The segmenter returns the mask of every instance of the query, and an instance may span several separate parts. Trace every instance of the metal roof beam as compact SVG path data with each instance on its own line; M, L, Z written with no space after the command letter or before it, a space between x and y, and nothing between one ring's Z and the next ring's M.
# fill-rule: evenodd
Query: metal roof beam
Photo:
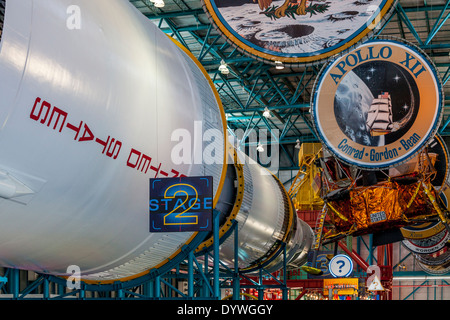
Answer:
M259 81L259 75L254 82L252 87L250 91L246 91L249 93L249 96L246 102L244 109L248 108L250 105L255 99L259 93L262 88L262 86L256 93L255 90L257 85ZM245 88L247 90L248 90L246 86Z
M289 116L287 121L280 136L280 139L283 139L291 129L292 127L294 131L297 131L296 134L299 134L297 135L301 136L303 135L297 127L295 126L294 125L299 117L300 117L300 113L296 112L299 110L294 110L289 113ZM297 117L293 120L295 121L291 121L291 119L293 115L297 115Z
M399 20L401 19L406 25L410 31L413 35L420 45L423 45L423 41L420 38L417 32L411 22L409 18L406 14L401 5L400 3L401 2L397 3L396 8L397 14L399 18Z
M220 78L221 76L223 80L224 79L225 86L227 87L232 96L231 97L243 110L244 108L244 107L242 103L239 98L239 97L234 89L230 84L225 78L222 74L219 74Z
M407 7L403 7L403 10L406 12L423 12L436 11L440 11L446 6L442 5L426 5L424 6L419 6ZM448 1L447 2L448 4Z
M444 19L440 22L441 19L446 10L450 3L450 0L448 0L445 6L441 11L438 18L437 18L433 27L426 40L424 44L426 45L430 44L429 43L440 29L450 16L450 12L448 13Z
M243 139L240 141L245 141L245 140L250 132L249 129L250 129L250 125L252 125L253 124L253 120L254 116L258 113L257 112L253 112L253 114L249 122L250 123L248 123L243 135ZM251 130L253 130L254 126L255 128L256 126L261 119L259 119L259 121L254 124L253 127Z
M314 135L310 134L309 135L305 135L298 137L290 137L278 140L275 144L296 144L297 142L297 138L301 143L306 142L319 142L319 141ZM253 146L258 144L254 142L242 142L241 146ZM267 144L272 144L272 141L267 141Z
M447 85L446 84L450 77L450 66L448 67L446 72L442 78L443 85Z
M197 28L201 26L194 27L185 27L179 28L169 19L164 18L164 20L169 27L172 32L172 34L176 35L177 38L181 43L184 46L190 51L192 52L192 51L182 35L181 32L186 31L191 31L192 28L194 28L199 29Z
M194 32L192 32L196 30L190 30L189 33L202 47L207 47L207 53L205 53L205 55L208 53L219 59L219 65L222 58L221 55L214 49L214 45L219 38L220 40L220 36L215 39L214 43L210 44L207 43L207 38L204 39L198 35ZM205 65L206 61L202 61L202 65ZM203 59L204 57L205 56L201 57Z
M268 106L266 107L270 110L274 110L287 109L308 108L309 110L310 105L309 103L305 103L303 104L290 104L279 106ZM263 112L265 107L259 107L259 108L239 109L231 109L225 110L225 113L239 113L246 112L261 111Z
M178 33L183 32L188 32L193 31L204 30L208 29L208 25L194 25L196 26L192 26L178 27L173 29L171 28L160 28L160 30L167 34L174 30L175 29Z
M187 16L196 16L200 14L205 14L204 10L202 9L192 9L190 10L186 10L175 12L160 13L153 15L144 15L149 19L162 19L178 17Z

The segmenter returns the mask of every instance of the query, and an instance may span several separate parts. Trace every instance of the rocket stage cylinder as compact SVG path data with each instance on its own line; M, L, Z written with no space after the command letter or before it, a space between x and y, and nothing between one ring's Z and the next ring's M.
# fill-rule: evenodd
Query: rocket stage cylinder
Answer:
M250 268L267 260L271 267L279 266L279 260L270 258L281 244L286 244L289 263L303 263L312 237L312 230L297 218L284 189L274 176L260 173L261 168L226 163L230 154L226 140L226 122L220 99L207 73L190 53L164 34L126 0L7 0L2 27L0 57L0 74L2 78L0 89L0 210L2 217L0 228L0 265L60 276L71 275L67 268L73 265L79 266L84 280L99 283L129 280L156 270L170 269L178 259L184 258L189 250L207 246L196 232L149 233L149 177L214 176L214 206L222 213L224 233L229 222L237 219L239 226L241 268ZM231 246L225 241L221 247L222 259L232 262ZM233 203L240 199L243 203L235 209ZM242 186L235 185L234 180L242 181ZM179 153L181 144L188 147Z

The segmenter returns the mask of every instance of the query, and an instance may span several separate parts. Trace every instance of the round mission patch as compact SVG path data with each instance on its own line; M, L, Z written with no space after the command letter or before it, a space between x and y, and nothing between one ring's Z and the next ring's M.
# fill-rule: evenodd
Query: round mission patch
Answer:
M418 48L404 41L389 39L369 41L325 65L316 81L311 104L315 128L322 143L330 152L349 165L369 170L377 170L395 166L410 159L426 146L429 140L435 135L441 119L443 110L443 94L440 79L431 60Z

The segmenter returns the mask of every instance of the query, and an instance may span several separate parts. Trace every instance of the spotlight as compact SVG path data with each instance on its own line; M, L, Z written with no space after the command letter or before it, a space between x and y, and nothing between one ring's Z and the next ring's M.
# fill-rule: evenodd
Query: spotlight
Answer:
M275 65L276 69L282 70L283 68L284 70L284 64L280 61L275 61Z
M259 143L256 149L258 152L263 152L264 150L263 146Z
M227 65L224 60L221 60L221 63L218 69L222 74L229 74L229 70L227 66Z
M271 117L271 114L268 108L266 106L263 113L263 116L267 118Z

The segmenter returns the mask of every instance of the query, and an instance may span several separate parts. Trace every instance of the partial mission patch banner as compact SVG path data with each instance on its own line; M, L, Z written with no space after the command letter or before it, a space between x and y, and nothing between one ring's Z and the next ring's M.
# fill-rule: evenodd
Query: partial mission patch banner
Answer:
M369 41L326 65L317 80L312 101L312 113L316 130L320 139L327 149L344 162L350 165L362 168L375 170L395 166L411 158L422 149L437 131L443 113L443 93L439 77L431 61L422 51L411 44L390 39Z
M317 63L349 48L359 42L373 30L379 27L382 21L389 17L396 0L366 0L344 1L304 0L203 0L203 7L214 26L236 47L242 52L259 60L280 61L287 65L293 66Z

